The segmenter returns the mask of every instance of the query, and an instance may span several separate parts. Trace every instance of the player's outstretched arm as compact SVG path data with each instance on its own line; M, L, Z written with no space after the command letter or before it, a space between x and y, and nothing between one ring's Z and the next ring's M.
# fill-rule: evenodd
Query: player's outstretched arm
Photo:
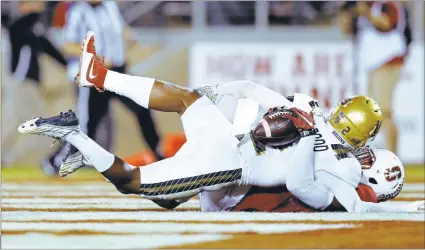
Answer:
M260 84L251 81L245 80L236 81L219 84L217 86L217 93L223 95L231 95L240 98L247 98L252 99L258 102L261 108L268 110L269 108L285 106L288 107L292 107L292 103L288 99L276 92Z
M346 182L324 171L317 172L317 176L321 181L325 182L326 186L330 189L335 196L336 200L349 212L361 212L363 213L370 212L423 212L423 202L418 202L409 204L404 206L381 203L364 202L360 198L354 187Z

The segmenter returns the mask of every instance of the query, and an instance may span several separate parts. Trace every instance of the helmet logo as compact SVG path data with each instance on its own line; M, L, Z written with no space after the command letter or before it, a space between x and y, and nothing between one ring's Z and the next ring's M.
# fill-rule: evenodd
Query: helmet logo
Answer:
M341 118L339 115L335 117L334 122L336 124L340 123L341 119Z
M340 105L344 106L345 107L352 102L352 98L348 98L346 99L341 101Z
M395 167L385 169L384 173L385 179L389 182L393 181L402 177L402 173L400 167L398 166L393 166Z
M336 124L340 123L341 119L345 118L345 114L341 111L339 113L335 118L334 123Z

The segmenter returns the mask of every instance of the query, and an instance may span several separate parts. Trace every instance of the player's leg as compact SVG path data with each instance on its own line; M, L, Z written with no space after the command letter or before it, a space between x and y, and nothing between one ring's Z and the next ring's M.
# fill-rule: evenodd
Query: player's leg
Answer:
M172 199L189 197L195 195L203 190L216 190L224 186L241 181L242 177L242 169L243 163L238 152L232 148L233 140L237 140L232 135L232 126L207 97L202 97L187 108L181 118L186 132L187 141L174 157L157 162L140 168L140 188L139 192L143 197L151 199Z
M139 190L140 182L140 172L138 168L124 163L121 159L117 157L105 150L80 130L78 119L74 112L70 111L53 117L47 118L38 117L30 120L20 125L18 131L22 133L43 135L67 142L74 146L86 158L87 162L91 165L114 185L121 193L135 193ZM71 154L76 153L71 150Z
M108 70L103 66L101 61L96 56L94 45L94 34L89 31L83 43L80 59L80 70L76 81L78 85L85 87L95 87L99 89L104 89L129 98L141 106L147 108L167 112L176 112L182 115L188 107L201 97L197 93L189 89L165 82L146 77L140 77L123 74Z
M400 66L384 66L371 73L370 77L368 95L372 98L377 101L380 106L382 110L383 116L383 122L382 127L385 139L385 147L392 152L396 152L397 150L398 130L393 118L392 111L393 96L393 92L400 78L401 68Z
M238 153L231 148L232 142L230 124L218 122L213 129L203 126L203 122L210 123L209 118L220 121L221 115L212 103L206 98L202 98L189 108L182 116L183 122L198 119L199 109L207 114L200 117L202 122L191 124L189 136L198 139L189 140L176 156L139 168L130 165L102 148L79 129L78 119L72 111L50 118L35 118L22 124L19 128L20 133L38 134L48 136L68 142L77 148L97 171L110 181L123 193L135 193L149 199L178 199L192 196L204 190L216 190L224 186L238 183L242 178L242 168L243 164Z

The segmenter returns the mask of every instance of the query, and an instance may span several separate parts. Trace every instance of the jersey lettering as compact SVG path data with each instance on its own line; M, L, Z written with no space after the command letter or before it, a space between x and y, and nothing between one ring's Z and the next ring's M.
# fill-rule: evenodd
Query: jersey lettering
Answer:
M317 132L316 137L313 151L316 152L325 151L329 149L328 145L326 145L326 141L323 138L322 134L318 133Z
M320 109L320 107L317 101L313 100L309 102L309 106L312 108L314 108L319 107Z
M338 140L339 142L340 140L341 144L345 144L345 142L341 137L336 131L332 131L332 133Z

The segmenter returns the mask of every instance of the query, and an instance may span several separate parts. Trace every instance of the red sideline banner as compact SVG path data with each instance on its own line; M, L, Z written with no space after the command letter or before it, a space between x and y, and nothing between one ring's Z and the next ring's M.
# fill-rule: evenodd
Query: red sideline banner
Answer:
M366 83L363 71L355 76L354 71L352 46L350 42L320 43L241 43L233 42L224 43L202 42L192 45L190 52L190 87L196 87L230 81L248 79L262 84L284 95L291 95L296 92L304 93L316 98L321 102L321 106L327 111L342 99L358 92ZM413 163L424 163L423 120L424 115L423 98L423 70L424 66L423 51L423 43L419 44L413 44L405 68L402 79L397 87L394 99L394 107L400 134L398 155L404 162Z

